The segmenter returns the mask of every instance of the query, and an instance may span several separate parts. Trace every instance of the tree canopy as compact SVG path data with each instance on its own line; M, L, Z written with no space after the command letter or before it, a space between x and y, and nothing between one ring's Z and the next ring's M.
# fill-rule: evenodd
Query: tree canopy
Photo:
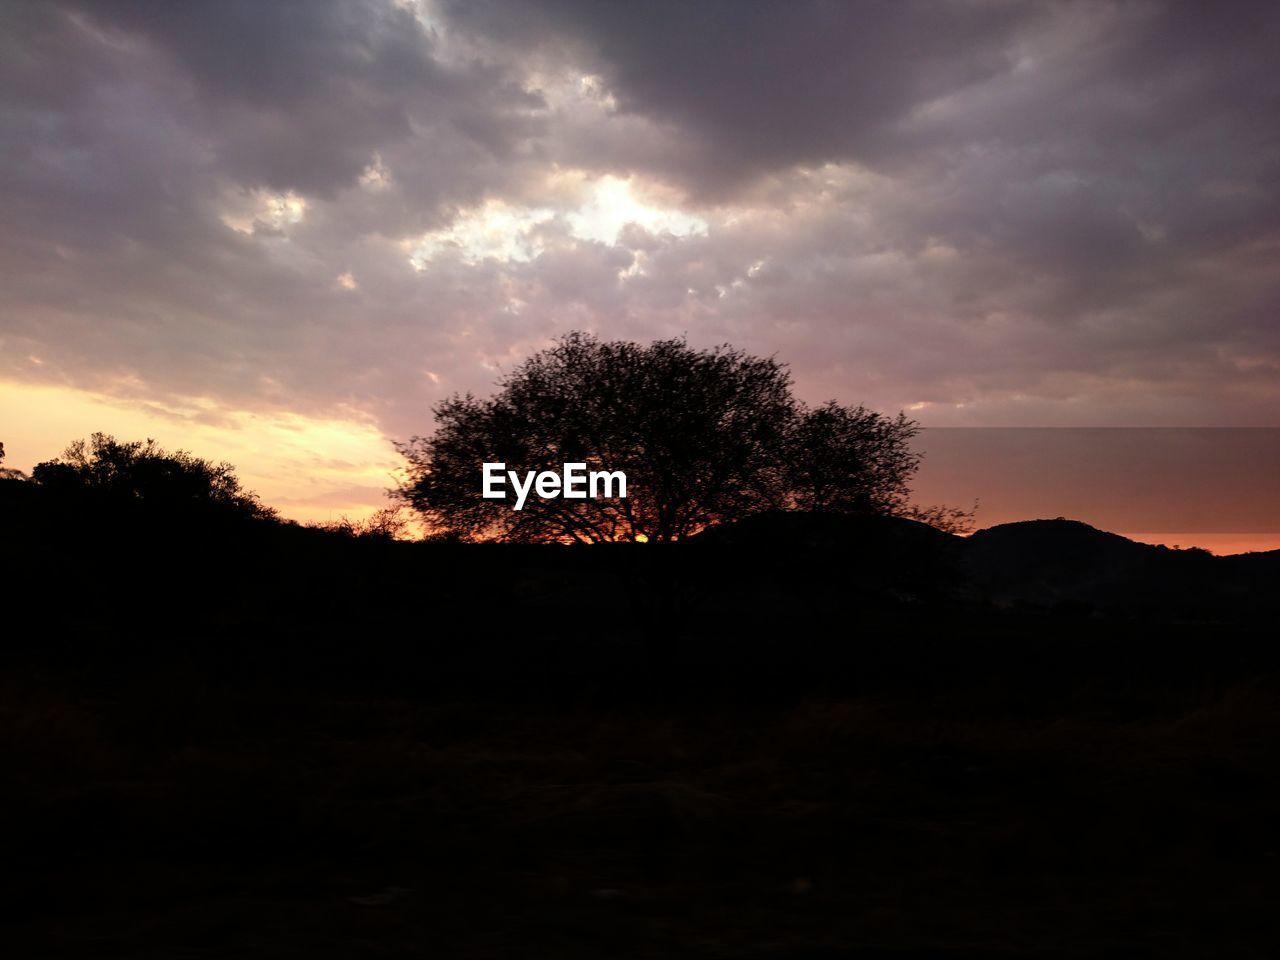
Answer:
M89 440L76 440L67 447L61 457L35 465L31 480L53 495L71 499L87 499L109 506L139 508L158 515L186 515L215 513L254 519L273 517L275 512L260 503L256 495L243 489L230 463L209 461L183 451L165 451L154 440L122 442L107 434L93 433Z
M918 425L901 414L895 417L831 402L810 409L793 397L788 369L774 359L753 356L727 345L708 350L693 349L682 339L659 340L646 346L626 341L602 341L586 333L571 333L524 362L502 380L491 399L457 394L435 407L436 432L397 446L407 462L407 477L398 494L421 513L429 529L464 539L591 542L681 539L713 525L770 510L816 510L849 513L911 514L908 483L920 461L909 445ZM559 471L566 462L583 462L589 470L624 471L629 496L617 499L529 498L522 510L481 495L481 464L500 461L514 471Z

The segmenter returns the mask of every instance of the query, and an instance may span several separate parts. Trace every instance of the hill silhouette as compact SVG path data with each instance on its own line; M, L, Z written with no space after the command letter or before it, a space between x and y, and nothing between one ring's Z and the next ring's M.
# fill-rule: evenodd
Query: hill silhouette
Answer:
M1264 591L1251 589L1276 568L1276 553L1217 557L1200 550L1178 550L1137 542L1092 527L1084 523L1060 518L1004 524L974 533L965 549L977 584L993 602L1076 603L1095 611L1165 620L1212 619L1242 621L1265 616L1270 606Z

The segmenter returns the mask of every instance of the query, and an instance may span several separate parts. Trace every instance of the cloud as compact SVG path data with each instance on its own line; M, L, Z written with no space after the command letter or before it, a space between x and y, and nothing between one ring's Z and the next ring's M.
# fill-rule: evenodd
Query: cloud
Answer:
M0 19L0 379L185 410L197 399L209 420L252 412L327 420L358 412L391 438L431 429L430 406L452 390L487 392L503 371L570 328L641 340L685 334L699 346L726 341L791 362L801 394L911 410L927 423L1275 423L1280 415L1280 130L1274 122L1280 79L1268 66L1280 22L1273 6L1141 3L611 4L320 0L306 3L7 3Z

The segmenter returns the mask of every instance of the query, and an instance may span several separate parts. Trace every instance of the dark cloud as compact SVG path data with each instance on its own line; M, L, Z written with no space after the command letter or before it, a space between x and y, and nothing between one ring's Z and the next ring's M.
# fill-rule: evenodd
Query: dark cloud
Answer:
M691 168L684 171L700 192L719 197L747 176L800 164L816 164L855 157L865 160L882 157L894 137L892 126L922 103L1007 72L1012 65L1009 44L1019 27L1037 18L1037 6L1012 2L938 4L911 0L857 3L828 2L789 4L735 0L632 4L561 0L530 4L456 1L448 5L449 23L511 46L527 45L532 37L600 73L615 93L619 111L645 115L679 127Z
M221 171L245 182L326 195L356 179L374 152L411 137L413 114L455 101L465 111L470 91L440 68L431 56L431 38L409 11L381 4L343 2L315 4L290 0L265 4L244 0L208 4L184 2L163 4L142 1L90 4L83 13L109 37L151 44L192 99L193 123L208 138Z

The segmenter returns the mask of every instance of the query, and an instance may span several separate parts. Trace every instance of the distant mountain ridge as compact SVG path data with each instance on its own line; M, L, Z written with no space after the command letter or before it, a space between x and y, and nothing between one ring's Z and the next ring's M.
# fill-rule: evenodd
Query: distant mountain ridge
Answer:
M1151 612L1180 610L1207 615L1253 608L1268 599L1269 586L1280 573L1280 551L1218 557L1201 550L1180 550L1138 542L1091 526L1083 522L1059 518L1008 523L981 530L967 539L966 554L975 579L998 601L1085 602L1098 607Z
M779 513L763 515L711 530L690 542L759 554L762 550L776 554L784 568L821 570L856 583L859 590L927 600L945 599L1007 606L1075 607L1100 613L1196 619L1252 618L1273 605L1274 584L1280 581L1280 551L1218 557L1201 550L1180 550L1138 542L1079 521L1061 518L1029 520L996 525L961 538L908 519Z

